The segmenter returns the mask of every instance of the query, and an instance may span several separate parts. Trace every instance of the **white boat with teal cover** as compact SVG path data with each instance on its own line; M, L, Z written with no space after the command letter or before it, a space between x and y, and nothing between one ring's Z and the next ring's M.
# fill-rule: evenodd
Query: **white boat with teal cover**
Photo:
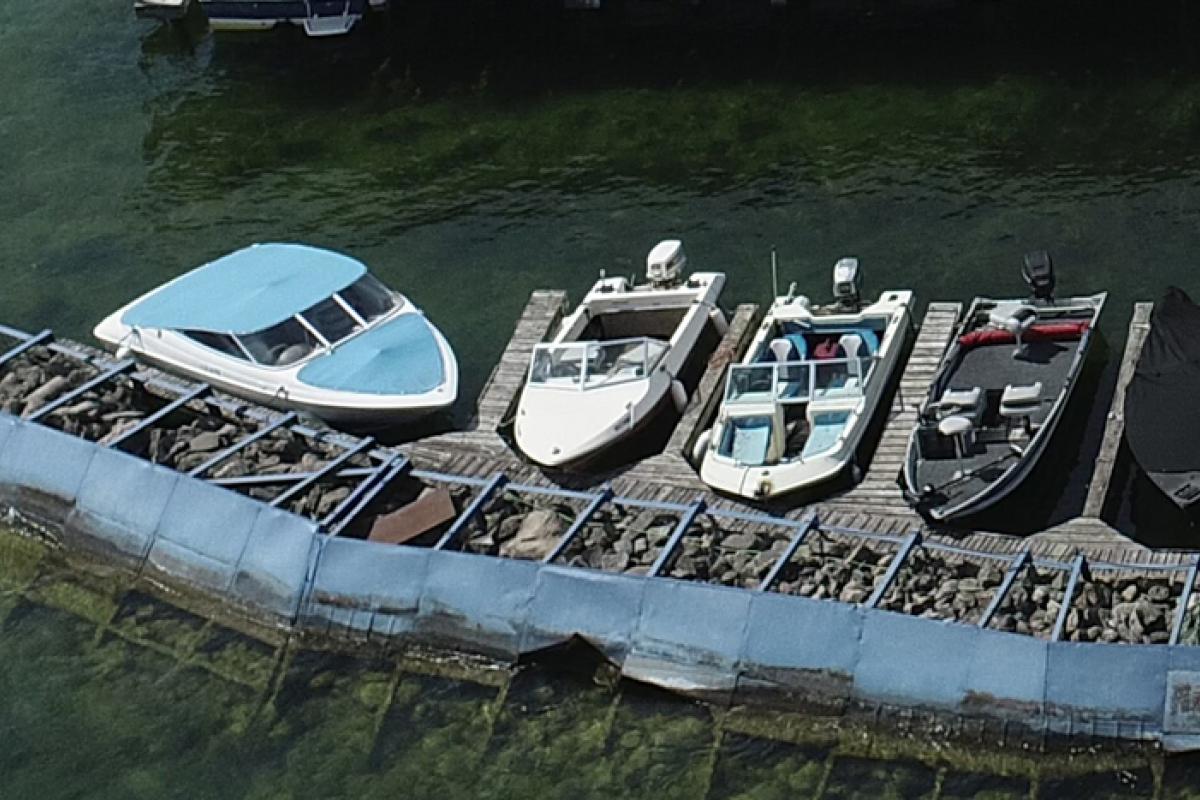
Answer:
M857 259L841 259L834 269L835 304L815 307L806 297L792 293L776 298L741 363L731 365L723 401L712 429L700 438L696 448L702 481L719 491L754 499L766 499L826 483L853 465L864 435L898 365L910 324L911 290L886 290L876 302L864 305L859 300L859 276Z
M406 297L383 286L360 261L334 252L297 244L260 244L243 249L199 267L142 296L105 318L93 334L105 344L162 367L269 406L303 411L338 426L374 429L405 422L451 406L457 397L458 371L456 359L446 339Z

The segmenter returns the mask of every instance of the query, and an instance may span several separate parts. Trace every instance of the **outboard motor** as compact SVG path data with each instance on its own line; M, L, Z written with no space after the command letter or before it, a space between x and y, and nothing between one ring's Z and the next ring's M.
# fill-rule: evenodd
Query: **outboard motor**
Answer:
M833 281L833 294L837 305L840 310L851 311L857 311L861 308L860 295L862 274L859 268L858 258L853 257L846 257L839 260L834 266Z
M651 285L657 288L668 288L679 283L680 276L686 266L687 260L680 240L665 240L658 243L650 252L647 257L647 277Z
M1047 251L1040 250L1025 254L1022 272L1022 276L1032 293L1035 300L1048 304L1052 304L1054 291L1056 282L1052 259Z

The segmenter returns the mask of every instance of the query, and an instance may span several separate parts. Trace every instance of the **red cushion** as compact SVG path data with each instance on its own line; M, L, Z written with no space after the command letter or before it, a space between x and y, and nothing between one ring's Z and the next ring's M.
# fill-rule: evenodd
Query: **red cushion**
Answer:
M1091 325L1087 320L1077 322L1045 323L1032 325L1022 336L1023 341L1075 340L1081 338ZM973 331L959 337L960 347L968 349L978 346L1011 343L1015 342L1015 335L1006 329L988 328Z

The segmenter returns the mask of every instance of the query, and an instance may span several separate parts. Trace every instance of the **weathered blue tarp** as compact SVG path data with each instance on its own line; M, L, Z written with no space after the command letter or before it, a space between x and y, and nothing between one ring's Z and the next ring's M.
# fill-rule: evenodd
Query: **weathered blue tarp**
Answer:
M853 605L655 577L611 574L555 565L326 537L308 520L203 482L31 423L0 415L0 498L16 506L38 500L43 518L59 524L69 546L101 557L114 566L226 603L265 622L324 635L431 645L511 660L579 636L592 642L631 677L702 696L755 700L885 703L1012 720L1039 730L1112 737L1160 739L1170 747L1200 747L1200 649L1188 647L1059 643Z

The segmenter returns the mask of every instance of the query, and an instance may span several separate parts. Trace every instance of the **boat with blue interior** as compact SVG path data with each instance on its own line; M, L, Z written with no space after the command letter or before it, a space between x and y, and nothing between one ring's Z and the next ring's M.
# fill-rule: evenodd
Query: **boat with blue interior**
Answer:
M448 408L457 398L458 362L445 338L406 297L383 286L360 261L340 253L298 244L261 244L247 247L203 265L138 298L106 317L93 331L97 339L121 353L129 353L155 365L266 405L305 412L334 425L356 429L381 429Z
M903 474L905 497L921 514L935 521L951 521L986 510L1007 496L1023 482L1046 449L1075 386L1094 335L1094 327L1107 297L1106 293L1059 298L1054 295L1056 280L1052 260L1044 250L1025 255L1022 275L1032 294L1025 298L1005 299L975 298L943 356L909 441Z
M720 492L761 500L827 483L854 464L861 442L899 362L911 325L912 291L888 289L875 302L865 305L860 301L861 275L857 259L844 257L834 267L834 303L819 307L792 288L774 301L742 361L730 367L722 403L712 428L698 440L694 456L700 463L701 479Z
M531 460L548 467L578 466L643 430L668 401L681 413L689 397L680 378L710 326L723 335L727 322L716 302L725 282L724 273L698 272L682 278L687 259L679 240L666 240L655 246L647 257L647 284L637 285L625 277L600 277L573 313L564 318L551 342L535 346L515 417L514 432L517 445Z

